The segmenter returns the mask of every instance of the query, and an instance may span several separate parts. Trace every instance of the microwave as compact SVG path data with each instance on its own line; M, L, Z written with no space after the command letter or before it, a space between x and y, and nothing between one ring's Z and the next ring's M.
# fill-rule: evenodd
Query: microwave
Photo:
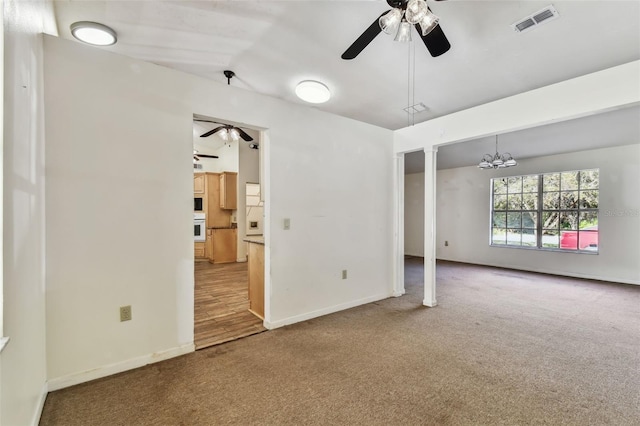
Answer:
M203 210L203 198L201 197L194 197L194 212L202 212Z

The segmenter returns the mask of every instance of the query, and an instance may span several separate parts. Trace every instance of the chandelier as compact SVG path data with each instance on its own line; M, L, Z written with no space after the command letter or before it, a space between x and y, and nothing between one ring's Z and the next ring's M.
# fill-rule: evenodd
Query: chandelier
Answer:
M412 25L419 24L421 30L422 36L427 36L437 25L440 18L431 12L425 0L397 0L389 3L396 6L380 17L379 24L382 31L391 35L395 35L394 41L406 42L411 40L410 30Z
M496 151L494 155L489 154L485 154L482 159L478 166L481 169L493 169L510 167L518 165L517 163L510 153L506 152L503 154L499 154L498 149L498 137L496 134Z

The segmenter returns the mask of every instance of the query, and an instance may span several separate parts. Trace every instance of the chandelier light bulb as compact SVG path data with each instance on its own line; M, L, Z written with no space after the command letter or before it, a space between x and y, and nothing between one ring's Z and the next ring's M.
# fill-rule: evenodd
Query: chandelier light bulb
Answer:
M429 11L425 0L410 0L407 5L405 13L405 19L411 24L416 24L420 22Z
M402 19L403 11L397 8L394 8L387 12L387 13L380 17L379 22L380 27L382 31L386 33L391 35L396 33L399 25Z
M422 36L426 36L428 34L438 25L439 19L437 16L428 10L427 9L427 14L423 17L419 24L422 32Z
M410 42L411 40L411 24L409 23L405 20L403 20L400 24L396 35L394 41L403 42Z

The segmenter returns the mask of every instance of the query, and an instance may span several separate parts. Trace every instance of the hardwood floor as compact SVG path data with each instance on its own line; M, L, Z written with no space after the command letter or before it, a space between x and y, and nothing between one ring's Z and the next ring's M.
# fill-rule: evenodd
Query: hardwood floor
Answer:
M200 349L255 334L266 330L262 325L262 320L249 312L248 289L248 263L212 264L205 260L196 260L195 265L195 314L194 337L196 349Z

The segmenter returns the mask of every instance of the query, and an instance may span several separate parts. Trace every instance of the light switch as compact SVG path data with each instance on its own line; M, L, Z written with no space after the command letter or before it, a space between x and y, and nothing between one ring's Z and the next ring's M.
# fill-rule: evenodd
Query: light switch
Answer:
M283 225L284 230L289 230L290 228L290 219L285 217Z

